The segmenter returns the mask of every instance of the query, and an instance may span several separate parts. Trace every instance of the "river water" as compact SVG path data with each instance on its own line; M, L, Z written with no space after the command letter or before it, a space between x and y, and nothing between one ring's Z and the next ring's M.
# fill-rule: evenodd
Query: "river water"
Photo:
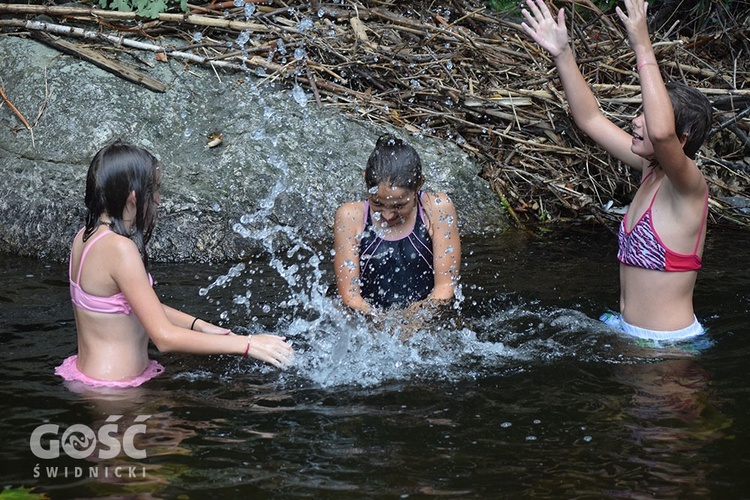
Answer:
M607 309L617 307L618 283L615 236L602 227L569 227L539 239L516 231L488 237L473 236L463 239L462 303L453 320L417 331L408 341L398 340L398 322L374 325L346 315L335 304L329 242L305 243L294 228L251 229L253 220L245 220L235 230L265 243L267 250L251 252L243 262L208 265L153 264L156 289L164 302L240 331L286 333L298 352L295 366L282 372L256 362L230 357L151 353L167 370L140 388L94 393L65 386L52 370L77 348L65 264L0 255L0 326L2 345L0 484L5 488L32 488L53 498L109 497L224 498L360 498L364 497L535 498L741 498L750 490L750 339L750 275L747 264L750 233L711 227L695 295L696 313L709 331L701 340L678 346L643 346L603 326L594 318ZM47 432L31 447L43 424ZM54 455L40 459L38 447Z

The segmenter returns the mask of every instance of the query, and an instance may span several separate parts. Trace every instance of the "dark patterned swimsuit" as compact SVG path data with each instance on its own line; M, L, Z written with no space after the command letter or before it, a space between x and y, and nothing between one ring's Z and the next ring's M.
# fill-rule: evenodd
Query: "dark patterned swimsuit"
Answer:
M422 193L420 192L417 205L418 211L412 231L402 238L394 240L383 239L378 233L383 234L374 228L368 202L365 202L366 220L359 245L360 265L360 285L362 297L370 304L377 307L386 308L395 304L406 304L426 299L434 287L434 276L432 242L425 224L421 200Z

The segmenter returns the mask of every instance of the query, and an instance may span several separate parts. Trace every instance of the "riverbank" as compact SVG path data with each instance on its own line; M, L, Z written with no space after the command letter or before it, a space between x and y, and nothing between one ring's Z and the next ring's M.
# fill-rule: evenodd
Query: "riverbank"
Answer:
M98 64L97 86L114 79L123 81L116 93L125 97L108 103L130 109L130 96L177 94L166 106L154 98L135 100L143 106L173 107L163 119L175 148L185 149L180 134L190 134L186 154L209 161L250 134L244 129L233 136L226 122L234 117L233 104L279 93L285 97L270 100L288 102L310 114L349 116L358 125L345 136L371 138L384 129L395 130L437 152L431 161L441 169L455 161L443 153L457 154L463 177L452 171L435 173L447 192L463 187L460 203L474 207L474 192L484 199L464 218L473 232L497 228L496 221L511 217L515 224L530 229L589 218L613 227L631 198L636 185L629 172L575 131L550 61L519 29L517 12L496 13L483 3L451 2L452 7L396 3L375 6L362 3L283 6L270 3L215 2L190 6L190 13L167 12L154 19L139 18L132 12L101 11L77 4L60 6L1 5L3 37L30 37L53 48L60 61L79 61L66 72L71 75ZM712 3L709 9L685 1L678 6L667 3L654 11L651 30L665 77L683 80L705 92L715 107L715 131L697 157L711 185L710 223L750 226L750 100L747 33L748 15L740 6ZM593 4L576 7L574 45L581 56L581 68L607 114L625 126L640 106L639 90L627 39L612 12L601 13ZM340 165L351 195L338 194L341 185L324 170L300 181L313 186L324 219L305 218L306 226L316 230L328 224L331 204L323 201L332 191L337 201L353 196L358 185L347 158L361 159L371 144L337 138L331 129L317 145L296 138L290 147L305 155L310 150L333 151L335 158L321 159L322 164ZM11 97L0 112L4 133L27 142L39 136L49 113L45 65L38 65L33 99L13 88L13 77L2 83ZM215 234L215 219L199 235L169 254L178 260L208 249L221 259L237 253L229 228ZM279 137L286 138L302 114L267 112ZM240 199L251 206L270 192L270 179L259 189L242 185ZM215 204L188 196L177 205L211 215ZM295 196L274 215L283 218L308 202L311 195ZM215 85L214 79L236 89L201 95L203 84ZM202 222L196 215L175 230L173 239ZM288 176L289 167L270 167L258 177ZM297 130L303 137L320 125L308 122ZM217 131L224 141L215 149L207 147ZM7 64L24 67L30 58L18 56ZM192 127L182 114L194 112L200 123ZM102 138L101 132L71 132L75 136ZM217 102L226 105L219 111L205 107ZM203 178L200 172L190 172L190 182ZM270 153L251 160L267 164ZM149 129L143 141L162 133ZM126 132L142 132L132 123ZM246 213L239 209L230 219Z
M508 222L496 195L480 176L481 167L451 142L409 135L396 128L354 120L330 108L320 109L280 85L257 86L259 79L249 74L215 73L208 67L190 67L173 61L162 65L151 54L152 76L166 83L164 92L153 92L24 36L1 36L0 41L0 72L6 92L32 124L27 130L7 106L0 109L0 161L4 166L3 195L0 199L0 251L55 260L67 260L70 241L83 222L85 177L89 162L98 149L118 137L151 150L165 166L158 225L148 249L156 261L235 261L258 248L258 240L247 235L273 224L304 234L311 241L329 238L335 209L343 202L363 197L362 170L378 136L387 131L404 136L422 156L427 188L451 193L457 205L462 234L501 231ZM211 144L220 133L221 144ZM278 235L277 245L287 243Z

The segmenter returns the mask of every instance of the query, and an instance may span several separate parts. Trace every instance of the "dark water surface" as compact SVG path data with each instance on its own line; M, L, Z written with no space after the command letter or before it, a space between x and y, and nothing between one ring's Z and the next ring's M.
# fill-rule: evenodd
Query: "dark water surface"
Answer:
M2 344L0 399L0 485L6 488L33 487L53 498L107 497L228 498L357 498L442 496L452 498L746 498L750 487L750 275L747 262L750 233L711 228L696 291L696 314L709 330L704 339L684 346L643 347L603 326L595 318L607 308L616 308L618 280L614 236L603 229L571 228L539 241L516 231L486 239L475 237L464 240L462 326L438 326L403 343L373 326L343 315L332 300L329 243L266 252L237 265L153 265L158 292L166 303L242 331L287 333L298 351L297 366L284 372L234 357L152 353L167 369L163 375L141 387L104 394L73 392L53 372L55 366L77 349L68 290L66 265L0 255L0 328ZM60 426L39 442L47 450L90 429L99 437L78 443L87 456L78 458L62 449L56 458L42 459L31 452L34 431L44 424ZM126 432L141 419L147 427L132 441ZM127 441L147 455L139 459L124 452ZM113 442L124 449L117 457L107 458Z

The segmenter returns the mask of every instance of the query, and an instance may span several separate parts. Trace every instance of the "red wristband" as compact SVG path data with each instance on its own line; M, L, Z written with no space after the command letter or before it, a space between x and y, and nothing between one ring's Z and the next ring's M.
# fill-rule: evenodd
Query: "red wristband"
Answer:
M252 335L248 335L248 340L246 348L243 354L243 357L248 357L249 350L250 346L250 342L252 337Z

